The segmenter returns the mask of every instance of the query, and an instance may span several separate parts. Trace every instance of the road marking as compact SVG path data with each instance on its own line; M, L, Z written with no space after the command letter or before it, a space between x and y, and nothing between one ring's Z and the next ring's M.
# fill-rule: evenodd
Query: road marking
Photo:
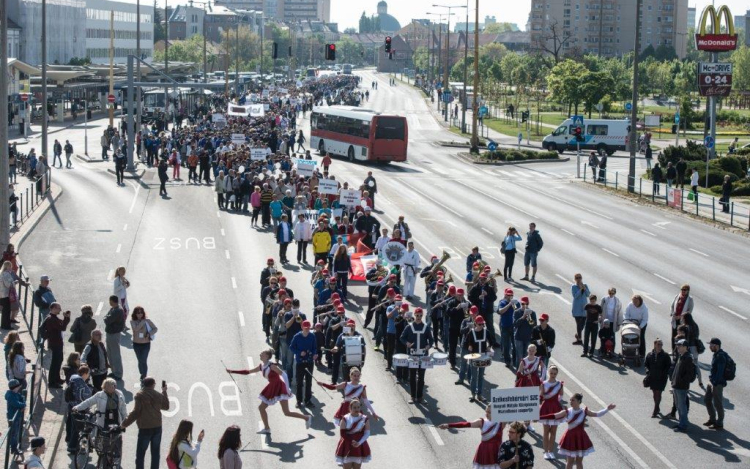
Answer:
M705 257L710 257L709 255L697 250L693 249L694 248L689 248L689 250Z
M531 186L520 184L516 182L515 184L528 189L535 192L545 195L553 199L559 200L571 206L575 207L593 214L600 218L603 218L609 220L613 220L613 218L609 216L604 214L580 205L570 201L559 199L558 195L550 193L540 190L535 186Z
M135 191L131 205L129 211L132 214L135 204L136 203L138 194L140 190L140 186L137 186L131 182L130 181L131 186L135 189Z
M730 285L731 288L735 293L740 292L741 292L747 295L750 295L750 289L747 289L739 287L732 285Z
M126 223L123 228L123 231L127 231L128 226Z
M390 205L392 205L392 201L391 203L388 199L381 195L378 195L378 200L381 200Z
M221 216L221 212L217 210L216 215L217 213L217 217L220 217Z
M616 257L620 257L620 256L612 251L609 250L605 248L600 248L604 251Z
M225 250L225 255L227 259L230 259L230 255L229 250Z
M568 305L572 305L572 303L568 300L558 293L551 292L545 291L541 291L538 293L543 294L545 294L552 295L556 297L561 301L567 304Z
M238 312L240 325L242 327L245 327L245 319L242 311L240 311Z
M489 234L490 235L494 235L494 233L487 229L483 227L482 226L482 230Z
M437 167L436 167L431 168L436 172L443 175L447 175L449 173L441 168Z
M669 461L662 453L637 431L614 410L608 412L624 427L659 458L665 466L671 469L676 469L676 466ZM598 418L592 419L603 427L602 428L644 468L650 467L623 441L605 424ZM603 408L608 405L595 394L555 359L551 359L563 373L569 377L583 390L585 394L598 402Z
M262 434L260 436L259 434L262 449L266 450L268 447L267 442L267 438L270 438L270 435ZM258 421L258 429L259 431L264 429L262 421Z
M442 219L426 218L422 218L422 220L429 221L439 222L443 223L447 223L454 227L458 227L457 226L454 222L447 220Z
M425 425L426 423L428 429L438 445L440 446L444 446L444 443L431 420L429 418L425 418Z
M673 285L676 285L676 282L674 282L667 278L656 273L653 273L653 275Z
M666 230L665 224L666 225L672 223L670 222L656 222L658 223L654 223L651 225L661 229Z
M719 306L719 308L742 319L745 320L747 320L747 318L727 308L723 306Z
M233 289L236 289L237 287L237 285L235 277L232 277L231 280Z
M483 191L479 190L472 186L461 182L456 180L455 182L461 185L479 193L497 202L512 208L515 210L525 214L532 218L539 218L527 211L513 205L503 200L497 198Z
M222 227L221 231L221 235L224 236L225 236L225 231Z
M581 221L580 223L583 225L589 226L595 229L598 229L598 227L592 223L587 221Z
M463 215L447 206L431 197L427 195L421 191L413 187L405 186L407 187L411 190L415 192L416 192L424 197L456 215L457 216L461 218L465 218L464 217Z
M118 244L116 249L116 253L120 253L122 245L123 244Z
M576 236L575 234L565 229L560 228L562 229L560 230L572 236Z
M572 285L575 283L573 282L559 274L556 273L555 275L562 280L567 283L571 285Z
M657 237L657 235L648 231L647 231L643 229L640 230L640 231L653 237Z
M113 280L114 273L114 269L112 269L108 272L107 276L107 280Z
M96 310L95 315L100 315L103 307L103 302L99 302L99 303Z
M249 368L247 369L251 370L255 368L253 357L249 357L248 355L247 360ZM258 373L253 372L255 373L251 373L247 376L254 376Z
M523 178L531 178L531 175L528 174L524 172L515 172L514 174Z
M500 170L495 170L499 173L508 177L513 177L514 175L515 174L506 171Z
M663 304L651 296L650 295L649 293L638 290L637 290L633 288L632 290L634 295L640 295L640 296L645 298L658 305L659 305Z

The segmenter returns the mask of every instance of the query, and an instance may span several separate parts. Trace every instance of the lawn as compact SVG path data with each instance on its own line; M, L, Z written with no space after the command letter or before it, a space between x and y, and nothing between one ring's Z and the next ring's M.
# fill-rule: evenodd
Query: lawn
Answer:
M519 132L523 132L524 141L527 136L526 123L522 124L518 128L514 122L509 123L504 119L485 119L484 124L490 128L498 132L508 136L517 137ZM540 133L536 133L536 125L530 125L529 127L530 133L530 140L532 141L541 142L542 138L549 134L549 128L544 127L540 127Z

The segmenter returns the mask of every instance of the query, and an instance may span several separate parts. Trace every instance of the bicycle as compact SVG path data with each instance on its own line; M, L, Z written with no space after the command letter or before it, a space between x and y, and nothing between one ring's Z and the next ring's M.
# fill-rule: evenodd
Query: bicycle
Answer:
M121 435L125 430L118 425L109 425L106 429L96 423L96 417L104 412L76 412L73 417L76 422L76 427L80 426L78 449L73 457L75 469L87 469L92 450L97 452L98 457L96 469L121 469Z

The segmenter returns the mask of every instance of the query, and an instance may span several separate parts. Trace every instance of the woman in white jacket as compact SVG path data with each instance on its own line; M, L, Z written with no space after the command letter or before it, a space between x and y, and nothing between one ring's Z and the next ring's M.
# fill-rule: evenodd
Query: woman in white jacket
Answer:
M297 263L307 263L306 257L307 245L311 241L313 228L311 224L307 219L303 213L299 213L298 220L294 223L293 232L294 239L297 244Z
M170 444L168 457L179 469L197 468L197 458L200 451L202 441L204 437L204 432L202 429L196 441L192 443L192 437L193 423L188 420L181 420Z
M114 293L118 298L125 317L126 319L129 312L129 309L127 299L127 290L130 286L130 282L125 277L126 269L123 265L116 269L113 285L114 287Z
M224 210L225 202L224 195L226 191L225 184L226 184L224 172L225 171L221 170L216 178L214 182L215 186L215 191L217 194L219 210Z
M645 334L649 318L648 309L640 295L634 295L626 308L623 320L633 322L639 325L641 333L641 337L639 350L639 354L641 357L645 357Z
M126 404L125 399L121 391L116 388L116 381L112 378L108 378L104 380L102 390L98 392L88 399L73 407L73 411L77 412L89 409L95 407L96 413L96 424L102 427L106 425L121 425L127 415ZM120 440L120 451L121 449L121 438Z

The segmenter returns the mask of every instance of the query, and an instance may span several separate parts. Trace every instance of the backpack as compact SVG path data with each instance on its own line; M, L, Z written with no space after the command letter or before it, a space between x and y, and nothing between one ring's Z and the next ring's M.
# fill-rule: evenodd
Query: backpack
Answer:
M167 468L170 469L179 469L179 465L181 462L183 458L185 453L183 451L178 462L176 463L171 459L169 455L166 458Z
M68 384L65 389L64 394L64 399L66 403L70 403L74 402L75 398L72 384Z
M39 326L38 332L38 336L42 341L47 340L48 340L49 336L49 333L47 329L47 322L49 317L45 318Z
M726 362L724 372L724 379L727 381L731 381L735 379L736 373L736 363L725 351L721 351L725 354Z

